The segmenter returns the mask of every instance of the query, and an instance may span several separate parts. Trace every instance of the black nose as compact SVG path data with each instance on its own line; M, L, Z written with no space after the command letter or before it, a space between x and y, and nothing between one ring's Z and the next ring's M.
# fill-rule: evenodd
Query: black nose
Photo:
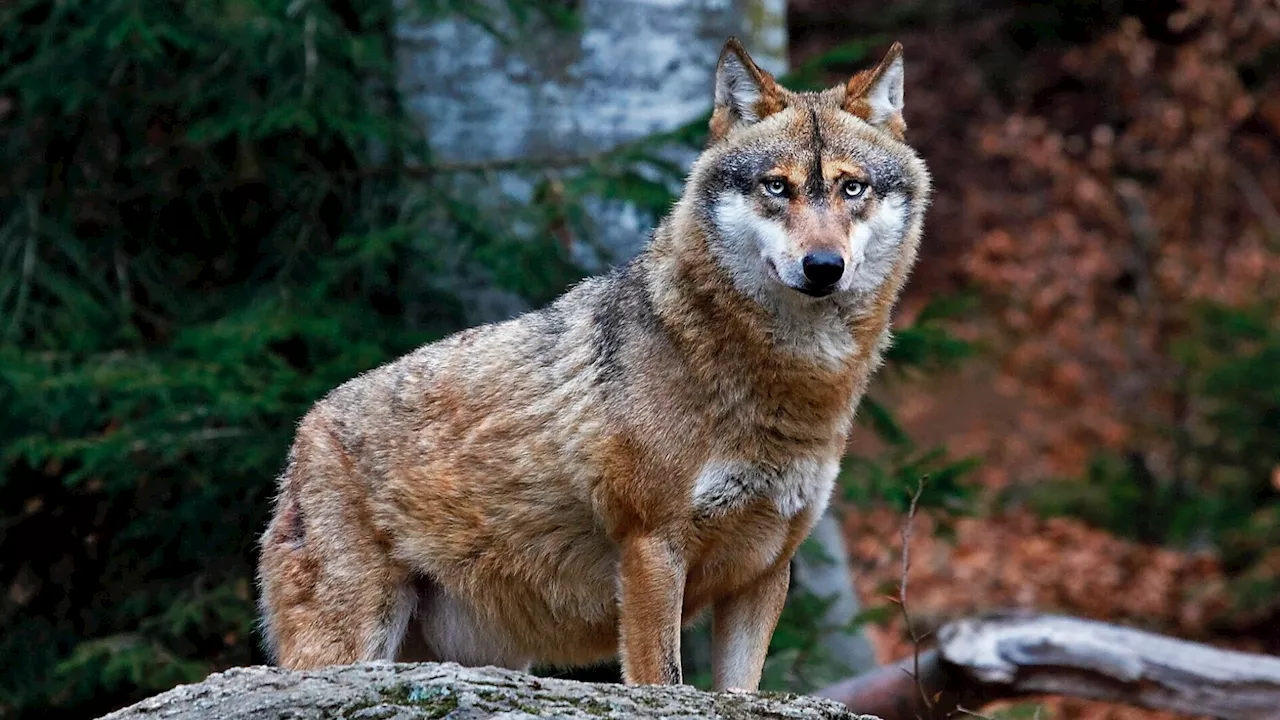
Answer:
M844 262L839 254L829 251L820 251L806 255L802 261L804 275L813 285L821 287L828 287L838 282L842 275L844 268Z

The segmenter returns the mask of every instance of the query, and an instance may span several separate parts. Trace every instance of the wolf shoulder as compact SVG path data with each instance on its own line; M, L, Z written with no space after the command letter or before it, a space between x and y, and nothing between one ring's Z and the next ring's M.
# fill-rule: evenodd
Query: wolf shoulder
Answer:
M310 413L367 424L368 431L382 433L396 430L397 424L420 425L444 406L468 408L468 414L534 405L550 396L571 394L578 402L598 401L604 413L644 365L669 352L647 289L648 273L641 257L601 274L582 280L546 306L504 321L468 328L422 346L405 355L343 383L317 402Z

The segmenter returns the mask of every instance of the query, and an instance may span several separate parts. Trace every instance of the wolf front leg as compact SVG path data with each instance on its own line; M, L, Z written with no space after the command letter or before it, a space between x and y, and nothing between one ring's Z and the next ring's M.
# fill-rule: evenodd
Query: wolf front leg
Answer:
M624 539L621 550L619 646L624 682L634 685L681 684L680 635L684 586L686 581L685 564L682 556L668 539L657 535L643 535Z
M756 583L716 603L713 612L712 647L712 662L715 691L732 690L757 691L767 650L785 601L790 577L790 562L780 562Z

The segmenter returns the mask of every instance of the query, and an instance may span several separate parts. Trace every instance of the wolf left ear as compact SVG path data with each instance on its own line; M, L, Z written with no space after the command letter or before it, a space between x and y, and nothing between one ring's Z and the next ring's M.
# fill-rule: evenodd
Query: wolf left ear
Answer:
M731 36L726 43L719 57L715 78L715 106L710 125L711 143L720 140L737 124L752 124L783 109L782 92L773 76L756 65L740 42Z
M904 103L903 98L904 65L902 44L895 42L878 65L873 69L861 72L851 78L847 84L843 108L872 125L887 130L901 140L905 134L905 123L902 112Z

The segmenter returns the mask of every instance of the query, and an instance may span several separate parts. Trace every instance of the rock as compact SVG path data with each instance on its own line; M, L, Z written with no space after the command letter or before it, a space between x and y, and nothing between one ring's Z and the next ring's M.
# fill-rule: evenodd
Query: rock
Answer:
M688 686L650 686L632 687L543 678L509 670L429 663L413 664L367 663L308 671L290 671L269 667L246 667L215 674L198 684L184 685L108 715L101 720L126 720L136 718L217 718L221 720L323 720L336 717L357 720L406 720L424 718L447 718L451 720L547 718L581 719L638 718L746 720L750 718L876 720L849 712L843 705L829 700L785 694L707 693Z

